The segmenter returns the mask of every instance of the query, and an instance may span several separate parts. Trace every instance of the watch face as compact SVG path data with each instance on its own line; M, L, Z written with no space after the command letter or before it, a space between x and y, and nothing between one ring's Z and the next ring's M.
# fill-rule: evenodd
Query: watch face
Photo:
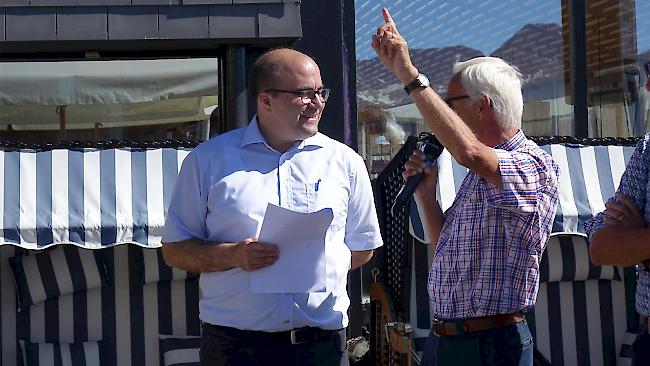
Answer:
M417 78L420 84L420 86L425 86L423 87L429 86L430 83L428 78L423 74L419 74Z

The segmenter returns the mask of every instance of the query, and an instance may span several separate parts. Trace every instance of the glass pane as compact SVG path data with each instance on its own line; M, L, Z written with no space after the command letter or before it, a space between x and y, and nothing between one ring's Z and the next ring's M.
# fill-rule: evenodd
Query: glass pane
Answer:
M0 95L0 140L25 142L90 141L126 139L140 141L159 141L168 139L199 140L206 139L210 133L210 120L218 116L218 74L216 58L172 59L110 61L11 62L0 64L0 81L3 85Z
M587 58L589 117L589 135L597 137L613 136L618 137L639 136L650 130L650 101L648 78L644 70L644 64L650 61L650 2L643 0L593 0L587 2Z
M359 110L358 121L359 151L366 160L371 173L378 173L399 145L402 134L415 134L426 129L417 110L403 90L401 84L381 65L370 46L371 37L382 22L381 7L386 6L391 12L401 32L409 42L414 63L420 71L428 76L437 92L444 96L454 63L478 56L498 56L519 68L525 80L523 91L525 104L522 125L524 132L530 135L569 135L573 133L573 107L566 97L568 85L566 67L568 31L566 9L559 0L530 0L518 1L490 0L486 1L468 0L401 0L393 1L359 0L355 2L356 12L357 85ZM375 116L383 114L382 123L375 123Z

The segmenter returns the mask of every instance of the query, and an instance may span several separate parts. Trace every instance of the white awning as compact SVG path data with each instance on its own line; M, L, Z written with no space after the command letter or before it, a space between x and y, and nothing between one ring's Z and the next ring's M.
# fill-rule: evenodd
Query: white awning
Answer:
M105 61L18 62L0 62L0 105L68 105L113 104L147 102L176 98L195 97L210 95L217 95L217 58L194 58L188 59L123 60Z
M104 127L182 122L207 119L210 112L218 102L218 58L193 58L188 59L34 62L0 62L0 127L11 125L13 129L42 129L59 128L60 122L64 121L67 128L91 128L99 123ZM62 117L61 110L66 111Z

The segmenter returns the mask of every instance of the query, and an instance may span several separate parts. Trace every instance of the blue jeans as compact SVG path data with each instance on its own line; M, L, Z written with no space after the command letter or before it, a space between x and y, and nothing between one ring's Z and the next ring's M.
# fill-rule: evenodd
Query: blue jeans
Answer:
M438 336L432 331L427 339L422 360L422 365L427 366L495 365L504 366L533 366L533 340L527 322L523 322L480 332L468 333L464 335L452 336Z

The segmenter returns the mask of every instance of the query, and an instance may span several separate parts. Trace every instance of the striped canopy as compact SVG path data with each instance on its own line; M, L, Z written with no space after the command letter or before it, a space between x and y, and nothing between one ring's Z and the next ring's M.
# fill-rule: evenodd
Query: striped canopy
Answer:
M95 249L123 243L131 243L151 247L159 247L167 208L175 181L182 162L191 149L183 148L159 148L153 149L115 148L111 149L76 149L0 151L0 215L1 220L0 244L13 244L28 249L40 249L56 244L67 243Z
M626 165L634 150L635 146L591 146L560 144L542 145L541 148L551 154L561 169L559 194L560 200L553 225L552 234L569 233L584 235L584 224L586 220L605 209L604 203L615 193ZM467 173L467 169L456 162L446 149L438 160L439 172L439 179L437 197L443 211L450 207L462 182ZM409 229L412 235L422 242L429 243L429 238L425 237L417 206L411 205Z
M56 244L67 243L95 249L123 243L131 243L151 247L159 246L167 208L175 181L182 162L191 149L187 148L165 148L147 149L124 148L120 149L75 149L0 151L0 214L1 220L0 244L13 244L28 249L40 249ZM612 146L592 146L554 144L541 146L553 156L561 168L560 187L560 200L553 227L553 233L584 233L583 225L586 220L604 209L604 202L614 194L634 147ZM444 211L450 206L468 170L457 163L446 150L438 161L439 169L438 199ZM411 205L410 233L423 242L427 242L416 205Z

